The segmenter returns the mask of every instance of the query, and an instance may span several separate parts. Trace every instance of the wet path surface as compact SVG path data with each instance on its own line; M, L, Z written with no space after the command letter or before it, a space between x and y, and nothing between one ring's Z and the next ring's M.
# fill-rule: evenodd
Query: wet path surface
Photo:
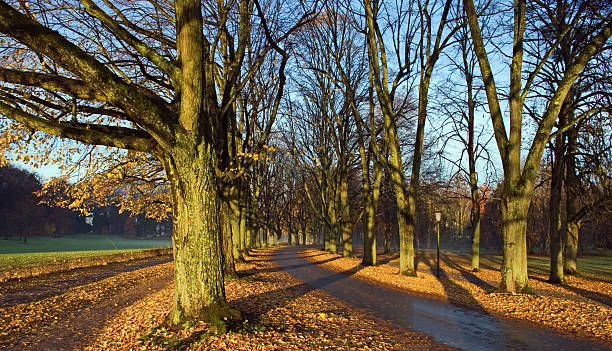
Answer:
M40 276L5 282L0 285L0 309L11 307L23 303L30 303L61 294L73 287L93 283L121 273L128 272L168 262L172 260L171 258L161 258L145 259L130 263L115 263L102 266L89 267L76 269L65 272L47 274Z
M306 260L298 255L299 248L288 248L277 251L274 258L280 267L312 287L326 292L344 301L354 307L365 310L380 318L387 320L407 329L429 334L436 342L467 350L612 350L612 345L607 345L588 340L565 337L548 330L488 315L472 310L455 306L439 301L411 295L375 285L353 278L346 274L330 271Z

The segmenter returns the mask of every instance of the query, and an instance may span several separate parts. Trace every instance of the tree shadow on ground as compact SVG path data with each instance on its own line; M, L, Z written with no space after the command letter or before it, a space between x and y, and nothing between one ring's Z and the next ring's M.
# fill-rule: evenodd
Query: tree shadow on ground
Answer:
M482 288L485 292L490 293L494 292L497 288L488 282L480 278L471 272L471 271L464 268L455 262L449 257L446 254L441 255L441 259L447 266L458 270L462 277L471 283Z
M584 289L574 285L565 284L559 286L568 291L607 306L612 308L612 296L610 295ZM546 279L538 277L530 277L533 279L546 283L551 283Z
M314 262L310 262L303 264L293 265L282 267L277 267L255 268L247 270L237 272L238 277L242 278L251 276L260 273L271 273L281 271L288 269L295 269L309 266L314 265L321 265L338 259L341 257L330 258L325 260ZM251 262L255 262L257 260L248 260L247 263ZM281 261L282 259L274 259L277 261ZM265 260L258 260L261 261L267 261ZM290 258L285 259L286 260Z
M377 265L380 265L387 264L391 261L399 258L399 254L397 253L390 253L382 255L386 256L388 257L381 257L383 258L377 257ZM416 262L415 265L416 267Z
M448 301L452 305L474 309L485 314L489 314L472 294L472 293L460 285L451 280L446 273L442 271L438 280L442 285L446 293ZM423 257L422 262L432 270L432 272L435 272L435 263L428 257Z
M239 309L244 312L249 320L259 324L261 316L273 309L284 308L298 298L305 295L314 290L320 289L328 285L348 278L364 267L360 266L358 268L340 272L335 272L331 271L323 277L306 283L302 283L265 292L260 294L249 295L230 302L232 306ZM320 265L338 259L336 258L326 260L318 262L310 262L303 264L280 267L258 269L255 273L265 273L283 271L310 266Z

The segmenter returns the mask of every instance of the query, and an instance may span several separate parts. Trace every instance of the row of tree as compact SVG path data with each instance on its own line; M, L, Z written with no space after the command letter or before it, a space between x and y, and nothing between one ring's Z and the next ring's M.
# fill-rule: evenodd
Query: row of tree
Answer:
M500 291L530 292L527 274L527 230L529 209L543 155L550 140L563 140L564 170L553 167L550 178L572 184L572 175L585 168L577 154L581 125L600 130L605 155L609 129L608 100L609 37L612 33L610 7L596 1L517 1L501 3L446 0L421 2L245 0L212 2L195 0L157 1L53 0L44 2L0 1L1 67L0 105L3 127L0 142L3 160L13 158L36 165L56 162L65 174L42 189L62 206L89 212L93 206L114 202L122 209L160 219L172 214L176 282L173 306L166 322L178 326L193 318L204 317L216 323L240 316L225 300L224 276L234 274L234 263L253 247L287 235L287 241L305 243L321 236L326 250L352 256L352 228L362 226L365 265L376 264L376 229L383 227L385 246L390 246L392 232L397 230L401 274L415 275L415 238L436 204L429 180L441 171L440 143L457 150L444 153L458 175L469 183L473 268L478 269L482 191L478 174L494 157L487 140L496 140L504 178L494 195L501 213L503 256ZM561 236L559 230L550 234L552 281L563 281ZM592 193L609 191L609 163L599 164L590 176ZM573 207L566 205L568 234L574 229ZM456 223L462 223L467 216L462 209ZM483 119L491 120L492 130L484 127Z

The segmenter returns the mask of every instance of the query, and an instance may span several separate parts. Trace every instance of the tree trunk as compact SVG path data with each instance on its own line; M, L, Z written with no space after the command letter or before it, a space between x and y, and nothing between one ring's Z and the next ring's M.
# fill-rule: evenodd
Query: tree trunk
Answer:
M550 249L550 268L549 281L553 283L564 284L563 265L562 219L561 216L561 197L563 184L564 170L563 153L564 155L564 137L562 133L556 138L553 151L554 157L552 168L550 196L549 201L549 227Z
M247 229L247 214L246 203L244 200L244 193L241 188L240 192L241 200L239 203L239 245L241 254L245 255L248 254L247 245L247 239L248 241L247 234L248 236Z
M343 257L353 257L352 248L352 233L350 213L350 206L348 198L348 181L347 174L343 174L341 179L340 198L340 204L342 220L341 221L341 232L343 248Z
M515 190L514 187L507 187L504 185L505 194L502 195L501 208L503 225L502 225L503 247L504 254L501 269L501 283L499 289L500 292L521 293L532 293L528 279L527 266L526 233L528 212L530 195Z
M392 251L390 249L390 244L392 235L391 231L391 227L388 221L385 221L384 226L384 254L388 254Z
M479 256L480 234L480 196L478 186L476 180L476 172L470 174L471 200L472 204L471 215L472 227L473 231L472 235L471 256L471 265L472 271L477 272L479 271Z
M376 265L376 250L377 246L376 239L376 214L382 176L381 166L375 163L374 172L375 181L374 179L373 189L370 189L369 180L364 180L364 195L366 198L365 209L365 213L363 221L364 231L364 255L362 265ZM367 182L367 189L365 186Z
M581 225L581 220L576 220L578 221L568 219L567 226L567 235L565 243L564 256L564 264L563 268L565 274L572 275L577 273L577 260L578 246L579 232Z
M399 145L396 134L392 133L388 136L390 143L390 160L391 176L396 199L397 211L397 219L399 235L400 253L400 262L399 273L405 275L416 276L414 264L414 248L413 244L414 238L414 228L409 222L407 217L409 213L409 208L405 195L404 186L403 167L400 154Z
M229 306L225 299L222 246L219 223L219 197L217 191L215 171L216 162L214 151L204 146L199 148L195 157L191 153L178 150L175 156L167 160L166 167L172 186L173 206L173 249L175 265L175 289L173 305L166 321L171 325L180 326L193 318L203 318L209 321L215 328L224 325L224 318L233 319L240 319L240 313Z
M577 149L576 141L577 135L576 129L572 128L567 134L568 138L567 143L567 148L565 157L566 163L566 180L565 184L566 194L566 235L564 255L564 273L571 275L577 273L577 258L579 238L579 233L582 221L580 213L580 205L578 201L580 191L580 187L576 170L576 166L575 153Z
M225 276L236 277L235 264L232 250L233 250L232 236L231 223L230 218L231 214L229 209L229 205L225 201L221 201L220 221L220 225L222 234L222 239L224 263L224 272Z
M338 229L336 211L336 204L335 197L329 197L328 208L329 228L326 227L328 252L335 254L337 253L337 239Z

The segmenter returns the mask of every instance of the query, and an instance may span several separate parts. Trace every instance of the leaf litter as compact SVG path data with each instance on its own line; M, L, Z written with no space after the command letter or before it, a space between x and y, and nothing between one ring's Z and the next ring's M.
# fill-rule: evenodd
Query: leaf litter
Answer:
M612 284L607 277L592 277L566 276L566 285L557 285L546 282L548 277L541 272L530 272L530 282L535 294L508 294L496 293L495 289L499 283L500 275L498 270L481 267L480 272L470 272L469 262L456 255L443 254L440 262L442 274L440 278L436 278L435 254L421 255L416 277L398 275L398 255L388 255L380 257L384 263L376 266L362 266L360 257L346 258L311 248L300 251L300 255L311 262L316 262L322 267L339 272L345 272L355 278L409 293L428 297L471 308L502 317L528 322L540 326L553 329L563 334L584 337L607 342L612 341Z

